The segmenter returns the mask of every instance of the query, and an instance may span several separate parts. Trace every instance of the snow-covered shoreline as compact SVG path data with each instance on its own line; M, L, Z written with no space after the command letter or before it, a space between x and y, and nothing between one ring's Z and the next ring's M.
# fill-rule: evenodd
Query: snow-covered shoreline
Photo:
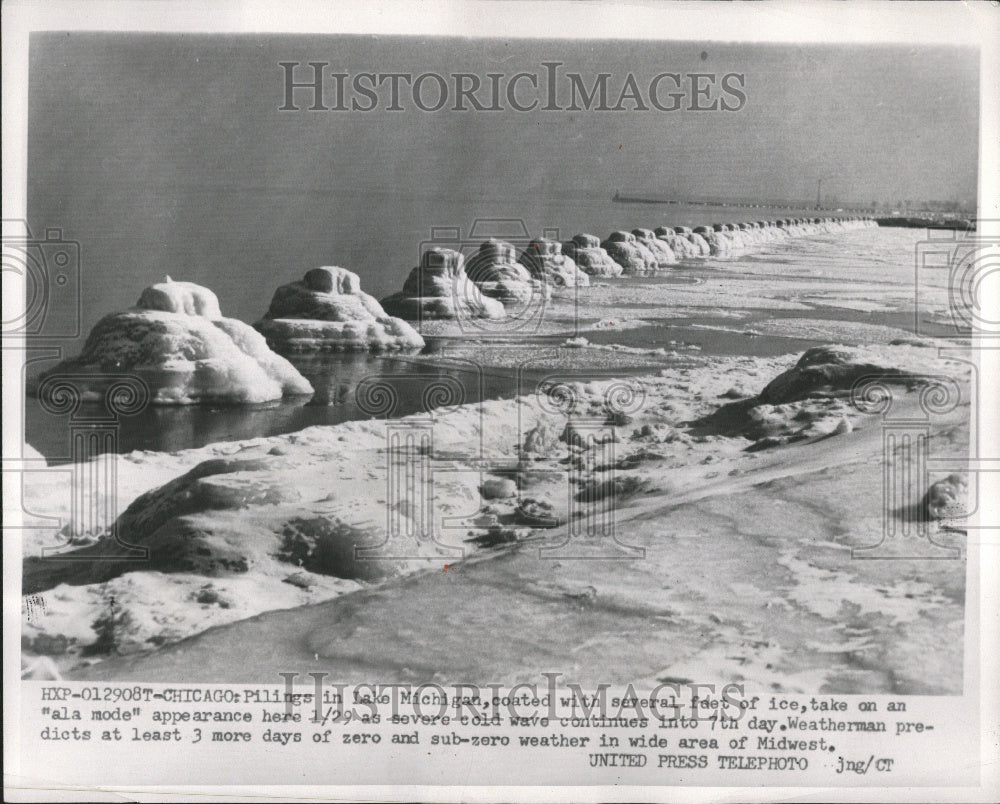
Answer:
M897 376L893 389L912 405L919 375L964 373L960 363L938 361L922 347L903 345L826 351L803 362L829 368L796 381L796 358L715 358L693 368L664 369L659 375L567 384L546 394L442 409L432 427L433 449L425 456L434 467L434 522L461 522L457 528L437 532L437 543L413 536L418 514L387 497L386 461L389 431L419 433L424 417L346 423L267 438L219 444L173 454L139 453L117 456L121 537L151 549L149 564L141 568L107 559L115 546L105 540L87 548L96 560L84 569L57 571L30 557L25 566L26 593L45 596L47 614L24 625L27 652L51 655L65 672L87 674L86 665L122 655L156 651L210 629L270 611L293 608L377 588L396 588L399 578L440 566L462 567L463 558L556 537L565 521L610 495L616 507L660 508L667 501L728 476L752 478L755 472L781 465L780 451L795 447L820 457L832 449L830 438L870 438L878 429L877 417L860 412L845 395L856 377L875 371ZM402 523L387 554L407 557L358 565L343 557L356 546L378 548L386 539L394 505ZM53 511L53 485L28 486L28 503L45 498ZM607 406L616 397L633 406L616 413ZM776 375L784 376L787 398L774 391ZM565 400L576 400L574 416L566 418ZM539 528L533 516L558 528Z

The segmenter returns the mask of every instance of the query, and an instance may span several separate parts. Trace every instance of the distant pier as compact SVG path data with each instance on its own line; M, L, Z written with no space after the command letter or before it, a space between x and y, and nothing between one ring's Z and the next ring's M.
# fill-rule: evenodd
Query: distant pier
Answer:
M880 227L917 228L964 231L976 231L976 223L974 219L891 216L875 219Z
M875 211L871 208L851 207L816 207L814 203L802 201L752 201L709 199L683 199L651 196L629 195L616 191L612 197L611 201L619 203L692 206L715 208L779 209L784 210L794 209L809 210L814 209L829 213L870 213Z

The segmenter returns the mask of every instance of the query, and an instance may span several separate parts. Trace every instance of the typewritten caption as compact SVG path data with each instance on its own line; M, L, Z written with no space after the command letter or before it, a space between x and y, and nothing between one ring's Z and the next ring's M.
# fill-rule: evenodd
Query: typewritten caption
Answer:
M109 749L124 761L118 769L127 775L129 764L150 771L149 762L225 761L232 757L286 757L289 762L268 766L269 778L279 783L282 769L308 768L307 781L382 782L407 767L409 781L425 767L432 782L452 763L473 770L469 782L530 784L532 763L551 769L554 757L570 778L586 783L681 784L911 784L924 778L920 757L959 749L954 717L947 717L947 699L751 693L740 685L664 683L652 691L590 689L554 682L504 686L336 684L322 674L288 674L283 685L92 684L77 682L26 682L24 742L56 763L96 751L107 758Z

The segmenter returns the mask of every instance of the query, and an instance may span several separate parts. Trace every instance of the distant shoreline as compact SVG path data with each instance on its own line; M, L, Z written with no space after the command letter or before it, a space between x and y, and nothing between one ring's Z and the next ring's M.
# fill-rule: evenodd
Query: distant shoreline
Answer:
M727 200L664 198L623 195L616 191L610 200L615 203L629 203L688 206L698 206L720 208L747 208L816 211L827 213L842 213L846 214L871 213L873 209L857 207L816 208L815 204L807 202L750 201Z
M872 208L848 207L818 207L808 202L787 202L765 201L760 202L742 201L677 199L623 195L617 190L611 198L613 203L632 204L695 206L714 208L799 210L821 212L827 215L849 215L861 213L870 214L874 212ZM976 231L975 217L951 217L889 215L875 219L880 226L904 228L921 228L963 231Z
M877 223L882 227L913 228L941 229L961 231L976 231L976 219L951 218L941 219L918 217L885 217L876 219Z

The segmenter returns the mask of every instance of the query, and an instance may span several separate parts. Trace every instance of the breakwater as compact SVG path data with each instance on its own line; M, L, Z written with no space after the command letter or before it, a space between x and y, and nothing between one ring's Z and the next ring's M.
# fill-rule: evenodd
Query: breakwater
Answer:
M589 286L591 277L650 276L687 261L710 258L725 259L740 256L762 245L799 237L878 227L875 221L865 216L792 218L695 226L662 226L613 231L603 240L593 234L579 233L564 242L544 238L534 239L519 249L512 243L492 238L467 253L455 249L436 247L426 250L419 265L411 270L402 290L381 300L388 314L409 320L472 318L503 320L512 306L518 308L538 294L560 288Z
M938 218L891 216L876 219L877 225L885 227L939 229L961 231L976 231L976 220L957 218L942 219Z
M488 319L501 323L518 319L535 299L546 298L559 289L590 286L591 277L650 276L694 260L735 258L762 245L794 238L875 227L878 223L866 217L825 218L816 217L716 224L709 226L663 226L612 231L605 239L581 232L565 242L541 237L519 245L489 238L470 254L436 246L424 251L419 265L412 269L401 290L379 302L361 290L359 276L341 267L331 266L309 270L304 278L279 287L265 316L252 327L237 319L222 316L217 296L208 288L189 282L164 281L147 287L134 307L106 316L92 329L79 356L61 362L28 387L48 411L62 410L60 400L107 401L123 376L139 378L138 397L160 405L215 404L256 404L315 394L315 389L286 357L335 352L418 352L426 343L407 321Z

